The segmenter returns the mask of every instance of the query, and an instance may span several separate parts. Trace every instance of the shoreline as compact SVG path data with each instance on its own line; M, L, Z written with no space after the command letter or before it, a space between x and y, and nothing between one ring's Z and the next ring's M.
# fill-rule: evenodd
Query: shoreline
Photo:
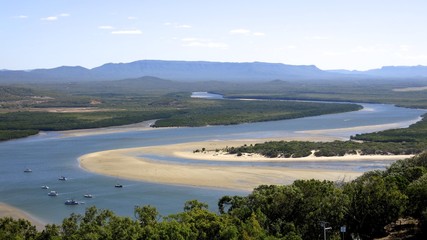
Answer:
M156 155L164 157L173 157L209 161L263 162L316 161L339 161L394 160L406 158L413 155L371 156L373 155L349 155L341 157L318 157L312 156L301 158L269 158L257 155L247 155L241 156L226 154L220 154L212 149L250 144L282 139L272 138L274 139L251 139L219 141L192 142L167 145L110 150L86 154L78 158L80 167L88 171L109 176L133 180L159 183L175 185L242 190L250 191L262 184L289 184L298 179L313 179L336 181L349 181L363 174L363 172L350 171L346 170L315 169L276 167L225 166L202 164L174 164L170 162L166 163L148 158L141 155ZM316 140L330 141L336 138L326 137L317 137ZM193 151L204 147L212 151L194 153ZM286 141L303 139L302 137L286 138ZM313 137L305 137L304 140L313 139Z
M43 230L47 224L34 216L23 210L12 206L3 202L0 202L0 218L7 217L11 217L16 220L20 219L24 219L29 221L33 225L37 227L35 228L39 231Z

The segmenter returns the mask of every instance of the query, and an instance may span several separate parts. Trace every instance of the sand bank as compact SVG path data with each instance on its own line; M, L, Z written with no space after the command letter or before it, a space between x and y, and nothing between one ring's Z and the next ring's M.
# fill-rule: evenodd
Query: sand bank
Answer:
M272 159L257 155L246 155L240 157L214 151L227 146L240 146L244 144L252 144L276 139L257 139L255 140L215 141L177 144L169 145L112 150L88 154L79 158L81 167L87 170L101 174L128 179L169 184L185 185L205 187L223 188L245 190L251 190L261 184L289 184L298 179L322 179L334 181L354 179L362 174L361 172L319 169L301 169L277 167L223 166L207 165L175 164L156 161L140 156L149 155L170 156L210 161L244 161L248 162L263 161L285 161L352 160L381 159L388 160L405 158L410 156L367 156L351 155L342 157L324 158L317 158L313 156L301 158L278 158ZM208 151L194 154L193 150L204 148ZM295 139L286 140L304 140L299 137ZM331 140L331 138L320 138L324 140Z
M61 136L62 137L78 137L82 136L99 135L104 134L119 133L123 132L140 131L154 130L154 128L150 127L158 120L148 120L150 121L146 121L139 123L126 125L110 127L101 128L87 129L69 130L65 131L58 131L58 132Z
M39 220L28 213L24 211L17 208L11 206L7 204L3 203L0 202L0 217L11 217L15 219L25 219L29 221L34 225L35 225L38 230L43 230L46 223L45 223L40 220Z

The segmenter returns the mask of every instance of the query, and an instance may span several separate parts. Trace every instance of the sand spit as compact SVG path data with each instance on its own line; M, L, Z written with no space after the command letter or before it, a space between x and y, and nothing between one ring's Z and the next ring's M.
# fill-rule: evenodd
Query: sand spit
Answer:
M279 161L346 161L369 160L395 160L410 157L410 155L371 156L349 155L341 157L319 157L311 156L300 158L269 158L254 154L252 155L247 154L242 156L232 155L215 150L227 147L238 146L275 140L279 139L258 139L254 140L215 141L203 142L194 142L169 145L112 150L93 153L79 157L81 167L89 171L116 177L159 183L205 187L236 189L249 191L261 184L289 184L298 179L315 179L336 181L353 179L360 176L363 172L323 169L300 169L281 167L224 166L208 164L178 164L153 160L148 157L141 156L153 155L165 157L175 157L208 161L242 161L246 162ZM299 138L285 140L320 140L329 141L333 138L303 139ZM197 149L205 148L204 152L193 152Z

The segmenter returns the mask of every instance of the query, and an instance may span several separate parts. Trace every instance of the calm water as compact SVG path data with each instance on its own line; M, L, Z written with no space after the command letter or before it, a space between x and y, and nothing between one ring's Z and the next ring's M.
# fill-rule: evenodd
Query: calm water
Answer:
M47 222L59 222L73 212L82 213L86 207L95 205L99 208L108 208L120 215L133 216L133 206L152 204L164 215L181 211L186 200L196 199L208 203L212 210L216 210L217 201L222 195L248 194L243 192L148 183L103 176L87 172L81 169L78 164L77 158L84 154L103 150L177 143L206 140L220 140L250 138L283 137L299 135L294 131L340 128L393 123L397 123L404 128L418 119L426 111L414 109L399 108L391 105L377 104L362 104L365 108L361 111L290 120L245 124L230 126L217 126L194 128L183 128L157 129L150 131L139 131L80 137L65 137L56 132L51 132L32 137L0 143L0 202L4 202L22 209ZM371 161L361 164L332 162L325 168L363 171L385 167L384 162ZM286 167L309 168L319 168L319 163L313 162L303 164L299 163L287 163ZM71 198L80 201L85 201L85 205L71 206L63 205L64 201ZM358 132L350 131L330 135L346 138ZM59 192L59 196L55 197L46 196L51 189ZM177 161L177 159L165 159L160 156L154 156L154 160L163 161ZM88 193L93 194L94 198L84 200L83 195ZM57 181L60 175L68 176L68 181ZM124 185L123 189L114 188L115 183L120 183ZM31 168L33 173L23 173L24 168ZM41 189L41 185L47 185L51 188L47 190ZM219 165L227 163L218 162ZM178 161L187 161L182 159Z

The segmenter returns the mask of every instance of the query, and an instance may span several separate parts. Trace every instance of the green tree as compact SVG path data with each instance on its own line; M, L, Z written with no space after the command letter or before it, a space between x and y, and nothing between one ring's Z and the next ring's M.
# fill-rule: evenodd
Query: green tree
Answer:
M46 225L44 230L38 235L37 240L58 240L62 239L61 235L60 234L60 226L59 226L55 224L50 224Z
M146 206L141 206L143 207L137 206L135 207L134 212L141 225L141 226L145 227L146 226L153 226L156 224L159 217L159 213L155 207L148 205Z
M420 218L422 216L422 212L427 209L427 174L424 174L422 177L416 180L409 184L409 185L406 192L409 199L408 204L408 214L416 218Z
M350 203L347 215L347 224L349 232L355 233L361 236L370 238L384 234L384 226L397 220L405 208L407 197L399 191L398 187L394 184L387 183L381 175L377 173L367 173L344 186L344 193L348 195L350 199Z
M37 235L37 231L35 226L31 224L28 220L21 219L15 220L13 218L9 217L2 217L4 218L0 218L0 239L11 239L15 240L26 239L30 240L35 239Z

